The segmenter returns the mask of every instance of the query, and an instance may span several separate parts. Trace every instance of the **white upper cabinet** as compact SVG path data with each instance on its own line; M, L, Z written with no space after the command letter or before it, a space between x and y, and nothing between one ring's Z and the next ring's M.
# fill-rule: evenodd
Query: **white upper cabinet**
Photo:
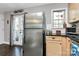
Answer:
M79 21L79 3L70 3L68 4L69 12L69 23L71 23Z

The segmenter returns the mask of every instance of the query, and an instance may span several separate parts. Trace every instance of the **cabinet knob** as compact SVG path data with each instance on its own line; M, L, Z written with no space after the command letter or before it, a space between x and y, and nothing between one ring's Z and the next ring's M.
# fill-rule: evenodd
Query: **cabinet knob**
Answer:
M59 44L62 45L62 43Z
M55 37L52 37L52 39L55 39Z
M67 41L70 42L70 40Z

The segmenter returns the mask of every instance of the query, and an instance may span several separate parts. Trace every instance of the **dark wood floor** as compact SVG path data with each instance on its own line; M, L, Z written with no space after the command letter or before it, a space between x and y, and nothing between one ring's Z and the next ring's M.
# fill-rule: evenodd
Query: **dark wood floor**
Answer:
M26 46L24 47L18 46L14 46L10 47L9 45L3 44L1 45L0 46L0 56L42 56L42 50L43 49L39 50L40 48L39 47L33 48L27 48Z
M1 45L0 46L0 56L23 56L23 48L19 46L14 46L10 47L9 45L3 44Z

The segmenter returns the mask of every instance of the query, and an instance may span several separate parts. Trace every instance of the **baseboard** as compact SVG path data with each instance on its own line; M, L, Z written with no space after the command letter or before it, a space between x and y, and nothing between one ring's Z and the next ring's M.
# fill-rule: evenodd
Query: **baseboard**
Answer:
M3 44L4 41L0 41L0 45Z
M3 44L11 44L8 42L3 42Z
M11 44L8 42L2 41L4 42L0 42L0 46L2 44L9 44L7 45Z
M2 42L0 42L0 45L4 43Z

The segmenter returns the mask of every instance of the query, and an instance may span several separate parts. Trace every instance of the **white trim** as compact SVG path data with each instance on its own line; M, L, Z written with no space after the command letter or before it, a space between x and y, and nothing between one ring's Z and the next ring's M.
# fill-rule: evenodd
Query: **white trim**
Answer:
M2 44L4 43L0 43L0 45Z
M5 41L1 44L11 44L9 42L5 42Z
M3 44L3 41L1 41L0 44Z
M11 44L8 42L3 41L5 42L0 42L0 46L2 44Z

